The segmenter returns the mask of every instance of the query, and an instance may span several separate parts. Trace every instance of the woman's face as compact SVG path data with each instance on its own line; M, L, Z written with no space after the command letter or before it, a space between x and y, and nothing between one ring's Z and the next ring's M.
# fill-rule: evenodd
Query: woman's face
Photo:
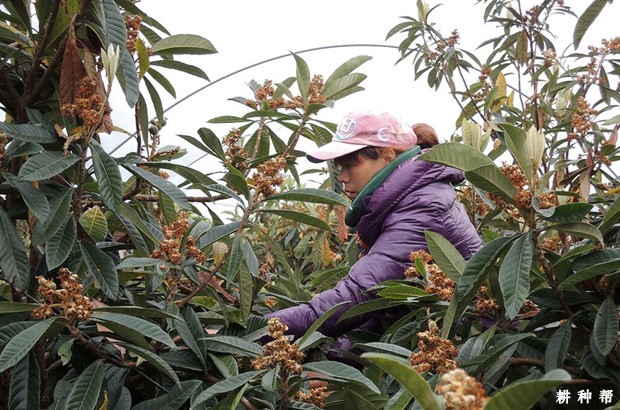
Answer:
M370 159L361 155L357 155L357 161L344 163L340 164L340 172L338 179L344 186L344 192L349 199L354 200L362 189L376 173L386 165L390 161L389 157L381 155L376 159Z

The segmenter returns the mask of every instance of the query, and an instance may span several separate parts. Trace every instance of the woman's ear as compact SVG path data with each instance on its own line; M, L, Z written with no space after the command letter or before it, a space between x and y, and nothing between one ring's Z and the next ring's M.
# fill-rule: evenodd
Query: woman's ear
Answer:
M387 147L383 149L381 153L381 157L388 163L394 160L396 156L396 153L394 149L389 147Z

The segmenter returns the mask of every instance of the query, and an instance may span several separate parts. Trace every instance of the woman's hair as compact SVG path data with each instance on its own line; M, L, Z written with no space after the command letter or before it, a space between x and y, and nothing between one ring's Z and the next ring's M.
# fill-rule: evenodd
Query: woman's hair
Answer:
M360 161L360 157L364 157L371 160L375 160L379 158L385 147L368 146L361 149L334 159L334 163L336 166L349 165L355 165ZM395 151L396 156L408 150L410 148L396 147L389 147Z
M438 138L436 132L433 127L425 123L417 123L412 126L412 128L415 133L417 137L417 143L422 149L429 148L433 147L439 143Z

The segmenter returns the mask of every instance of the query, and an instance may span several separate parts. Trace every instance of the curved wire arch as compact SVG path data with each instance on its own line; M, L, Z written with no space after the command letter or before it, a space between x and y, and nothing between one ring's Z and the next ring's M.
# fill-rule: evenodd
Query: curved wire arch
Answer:
M255 67L280 59L291 56L291 54L299 54L330 49L341 48L363 47L380 48L387 48L398 49L398 46L385 44L359 43L355 43L353 44L341 44L315 47L285 54L283 54L260 61L238 69L220 77L202 86L181 98L163 110L163 114L169 111L173 108L211 86L216 84L230 77ZM135 137L137 133L133 133L133 134L125 138L122 142L108 153L112 154L125 144L131 139Z

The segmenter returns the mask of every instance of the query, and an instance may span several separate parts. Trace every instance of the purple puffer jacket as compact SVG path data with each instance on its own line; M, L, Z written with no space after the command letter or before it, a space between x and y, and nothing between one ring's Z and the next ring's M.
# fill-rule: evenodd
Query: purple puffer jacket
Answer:
M340 302L347 302L319 328L320 332L332 337L337 337L369 320L369 315L361 315L336 323L341 315L353 306L374 298L372 294L366 290L386 280L404 279L404 270L410 265L409 256L412 251L423 249L428 250L423 232L427 230L440 234L450 241L466 259L470 258L483 244L462 206L456 199L456 193L452 185L464 180L463 173L455 169L415 159L399 164L374 193L363 199L367 212L356 225L360 239L370 251L353 265L348 275L333 288L317 295L308 303L271 313L266 317L277 317L289 327L288 333L300 337L325 312Z

